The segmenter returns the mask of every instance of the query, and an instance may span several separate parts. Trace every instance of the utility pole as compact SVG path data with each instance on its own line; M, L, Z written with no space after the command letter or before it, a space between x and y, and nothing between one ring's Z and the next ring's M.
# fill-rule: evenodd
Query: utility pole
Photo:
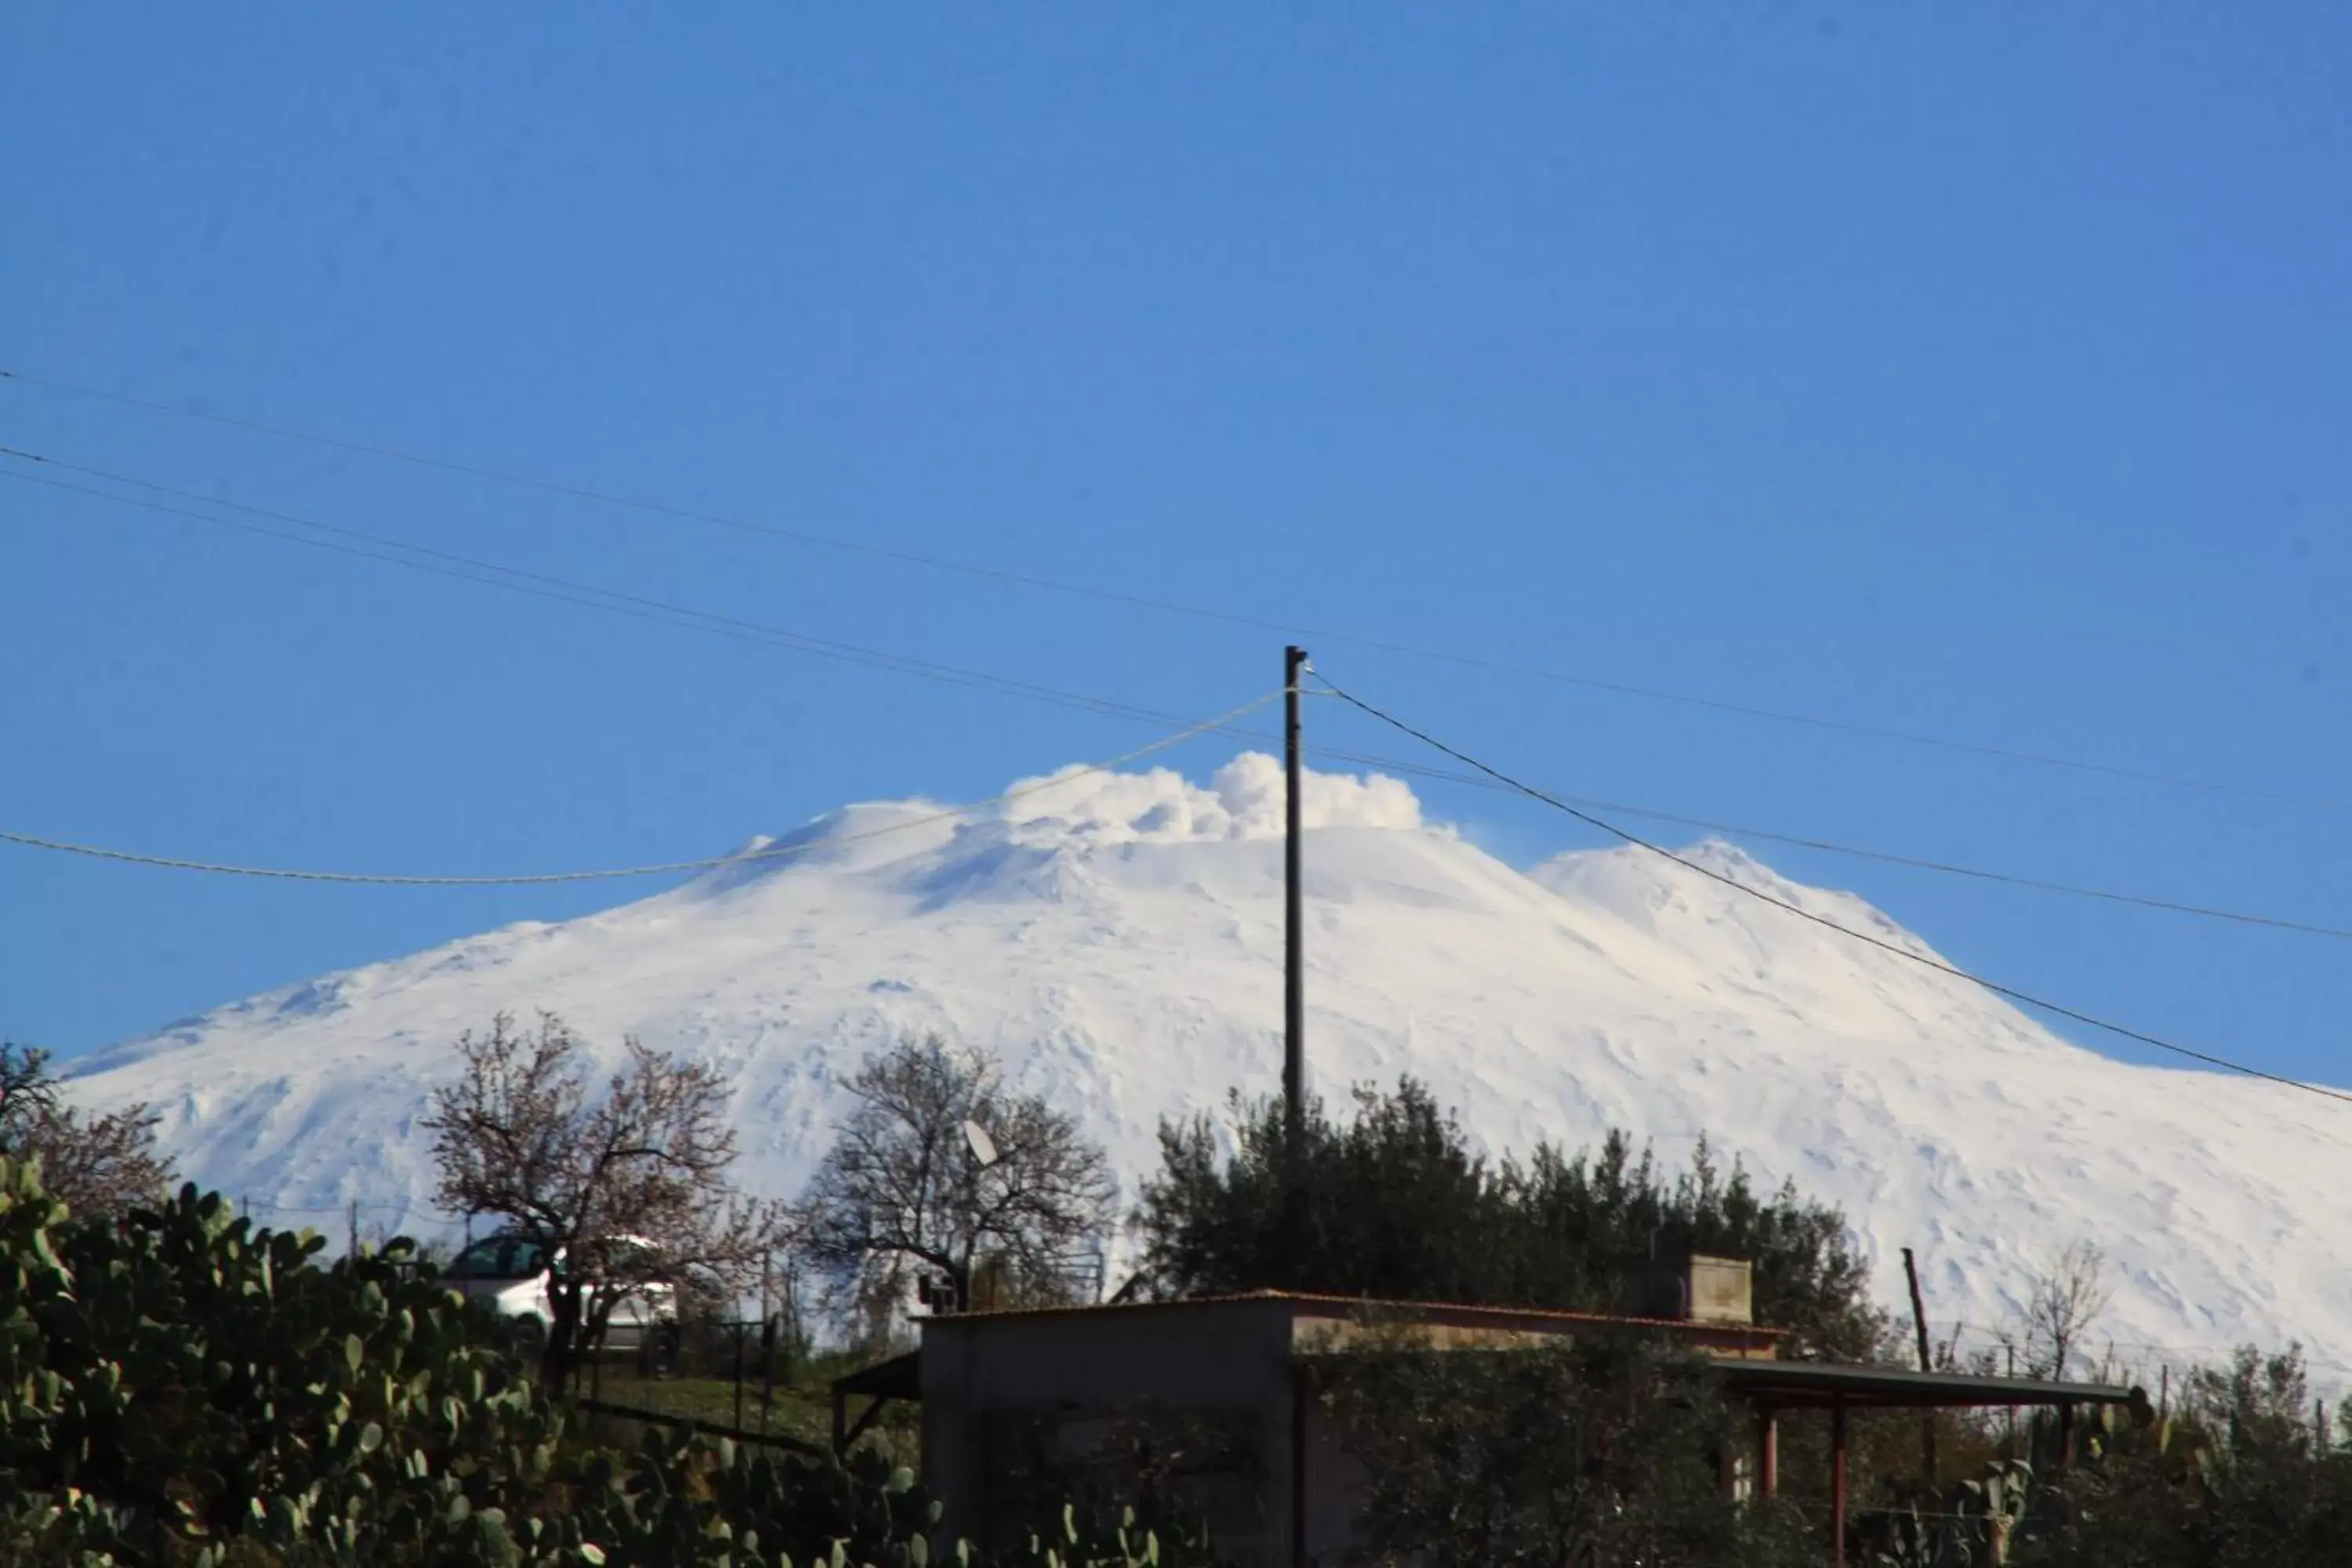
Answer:
M1307 1256L1308 1215L1304 1152L1304 985L1303 963L1301 690L1299 679L1308 661L1305 649L1291 645L1285 649L1286 750L1285 937L1284 1201L1290 1285L1308 1289L1318 1283L1300 1272Z
M1284 1098L1286 1137L1289 1154L1295 1163L1303 1135L1304 1091L1303 902L1301 860L1302 816L1301 701L1300 674L1308 663L1306 650L1292 645L1285 652L1286 747L1286 793L1285 881L1286 907Z

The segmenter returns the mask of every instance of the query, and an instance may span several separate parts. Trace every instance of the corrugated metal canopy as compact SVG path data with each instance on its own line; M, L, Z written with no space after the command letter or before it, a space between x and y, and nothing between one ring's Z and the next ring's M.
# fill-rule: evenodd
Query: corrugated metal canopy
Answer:
M2147 1405L2145 1392L2137 1387L1909 1370L1895 1367L1727 1358L1716 1359L1728 1391L1754 1404L1779 1409L1876 1406L1896 1408L2040 1406L2078 1405Z

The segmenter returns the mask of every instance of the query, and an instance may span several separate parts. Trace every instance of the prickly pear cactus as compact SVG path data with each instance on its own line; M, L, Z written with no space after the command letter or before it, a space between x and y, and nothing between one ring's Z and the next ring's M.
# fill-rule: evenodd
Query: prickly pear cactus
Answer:
M60 1562L163 1561L215 1568L231 1541L326 1553L325 1561L396 1561L497 1536L502 1499L543 1480L552 1461L560 1418L497 1352L483 1347L461 1302L418 1275L406 1243L321 1267L320 1237L255 1228L218 1196L194 1190L113 1223L73 1224L41 1188L37 1168L0 1160L0 1560L24 1561L34 1549Z
M497 1329L424 1275L406 1242L325 1264L320 1237L253 1227L218 1196L186 1188L154 1210L77 1225L41 1185L37 1167L0 1160L0 1563L14 1568L929 1568L933 1561L982 1568L969 1545L942 1545L940 1511L906 1471L864 1451L841 1463L782 1456L677 1431L651 1431L634 1455L566 1447L561 1413L499 1350ZM1023 1561L1062 1568L1211 1563L1204 1534L1066 1512L1055 1538Z
M1156 1524L1141 1521L1133 1507L1121 1508L1116 1515L1068 1504L1052 1527L1030 1532L1024 1552L1013 1560L1025 1568L1213 1568L1222 1562L1204 1526L1169 1509Z

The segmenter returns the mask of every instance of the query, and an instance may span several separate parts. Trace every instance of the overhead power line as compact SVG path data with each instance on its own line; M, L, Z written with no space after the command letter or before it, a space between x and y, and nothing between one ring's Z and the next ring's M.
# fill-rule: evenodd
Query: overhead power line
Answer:
M411 543L332 523L179 489L0 445L0 455L99 478L215 508L224 508L379 546L376 550L362 549L164 503L142 496L126 496L41 475L0 468L0 476L293 543L599 610L777 646L834 660L866 666L1115 717L1156 723L1179 721L1172 714L798 632L793 630Z
M1181 720L1164 712L829 640L671 601L654 599L414 543L304 516L177 489L129 475L0 445L0 455L214 508L224 508L380 547L362 549L47 478L0 468L0 475L285 542L646 620L727 637L1138 721L1171 724ZM2352 930L2031 878L1622 803L1562 795L1560 798L1584 807L2032 890L2134 906L2200 918L2350 941ZM1405 775L1512 793L1490 779L1375 754L1314 747L1315 756ZM1262 730L1225 726L1223 732L1244 739L1274 742L1280 738Z
M2352 929L2039 879L1622 803L1559 793L1559 799L1587 810L1610 812L1719 834L1769 842L2039 892L2063 895L2242 925L2352 942ZM1421 765L1381 756L1310 746L1311 756L1505 794L1521 793L1515 788L1481 776Z
M1348 704L1490 778L1619 839L1769 906L1918 965L1978 986L1996 995L2150 1047L2210 1066L2351 1104L2351 1093L2287 1077L2203 1051L2097 1016L1983 977L1944 962L1832 921L1676 853L1549 793L1517 779L1339 688L1318 673L1327 689Z
M859 843L961 817L975 811L1017 800L1108 771L1213 731L1277 699L1277 692L1261 696L1225 712L1110 758L1026 784L995 795L855 833L691 860L546 873L490 876L398 875L248 866L156 856L68 842L9 831L0 831L0 842L147 867L222 875L348 884L428 887L521 886L582 882L679 874L762 864L807 853L812 849Z
M2136 768L1750 704L1508 662L1054 578L604 490L593 488L174 405L2 367L1 380L395 462L629 510L786 540L798 544L1257 630L1327 644L1338 644L1648 700L2016 763L2331 811L2352 811L2352 802Z

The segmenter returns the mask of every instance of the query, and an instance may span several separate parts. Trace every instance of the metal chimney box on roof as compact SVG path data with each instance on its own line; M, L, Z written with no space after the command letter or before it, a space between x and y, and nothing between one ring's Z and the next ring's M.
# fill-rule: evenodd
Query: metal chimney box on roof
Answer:
M1698 1254L1656 1259L1644 1273L1635 1309L1643 1316L1702 1322L1747 1324L1753 1321L1752 1266L1748 1260Z

